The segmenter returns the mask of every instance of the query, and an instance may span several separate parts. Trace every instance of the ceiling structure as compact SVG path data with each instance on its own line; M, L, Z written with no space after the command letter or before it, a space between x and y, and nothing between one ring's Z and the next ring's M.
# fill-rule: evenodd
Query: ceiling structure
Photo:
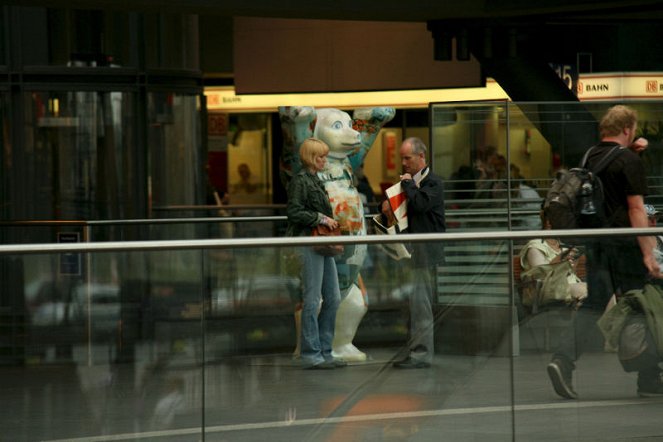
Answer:
M647 21L663 19L663 2L654 0L609 1L598 0L416 0L405 2L401 0L383 0L379 1L359 0L280 0L91 0L11 0L4 3L25 6L37 6L91 9L109 9L178 12L232 16L324 19L386 21L422 21L459 19L548 20L566 22Z
M549 67L549 63L573 65L585 72L636 71L663 71L663 1L657 0L384 0L377 1L357 0L5 0L5 4L47 7L189 13L222 17L259 17L370 21L425 22L434 40L434 56L435 60L466 59L471 55L480 62L484 77L494 77L514 100L566 101L576 99Z
M663 0L458 0L241 0L4 0L9 5L76 9L182 13L228 18L245 17L371 21L376 22L424 22L433 39L433 59L438 60L466 60L472 58L480 63L483 78L493 77L514 101L545 102L577 101L577 97L552 69L551 65L573 66L577 72L663 72ZM584 147L587 143L578 141L591 135L591 131L579 124L575 133L565 132L562 136ZM547 121L540 121L540 128L552 144L556 144L555 133L547 134ZM570 117L589 122L589 115L574 112Z

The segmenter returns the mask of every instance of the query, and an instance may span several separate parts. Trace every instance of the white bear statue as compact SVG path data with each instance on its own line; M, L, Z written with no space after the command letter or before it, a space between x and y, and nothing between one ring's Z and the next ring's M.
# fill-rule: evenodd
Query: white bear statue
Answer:
M312 136L325 142L330 149L325 169L319 173L329 196L335 219L348 231L344 234L357 235L366 235L364 210L358 191L353 182L353 171L362 164L376 137L382 127L394 117L396 111L390 107L362 108L354 111L353 118L347 113L337 109L328 108L315 110L311 107L280 107L279 111L284 138L284 146L281 158L281 180L287 185L289 178L301 168L298 152L300 144L307 138ZM366 257L366 245L357 245L345 248L345 253L336 259L342 299L337 315L333 345L333 356L352 362L366 360L366 354L355 347L353 340L360 322L367 310L367 299L359 273ZM299 356L300 333L298 316L301 304L295 310L297 329L297 344L294 355Z

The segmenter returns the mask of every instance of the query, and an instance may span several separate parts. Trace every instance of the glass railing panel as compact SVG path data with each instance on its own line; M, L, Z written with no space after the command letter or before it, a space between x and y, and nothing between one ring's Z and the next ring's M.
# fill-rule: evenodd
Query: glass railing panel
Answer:
M381 245L352 246L365 251L365 266L356 287L349 285L346 312L359 311L353 342L367 359L350 361L349 367L331 370L304 370L293 355L297 340L294 312L301 297L298 261L292 257L299 247L283 246L178 250L20 255L3 256L3 283L13 291L14 304L4 310L12 331L4 332L5 394L22 414L20 419L2 419L2 427L24 440L161 437L170 440L200 440L203 430L206 440L226 439L325 440L331 437L388 437L396 433L429 440L443 429L451 438L462 438L470 427L475 436L489 430L495 440L511 440L509 349L508 302L500 296L472 300L469 293L452 292L444 265L430 271L434 300L435 354L430 368L409 370L391 367L408 352L408 300L425 270L414 268L410 260L392 260ZM496 407L488 429L474 429L484 420L483 407ZM447 246L451 264L463 243L459 243ZM488 245L501 257L504 241ZM490 276L503 286L498 273ZM479 245L468 241L467 248ZM487 284L486 279L471 284Z
M350 246L365 256L356 288L351 284L336 316L337 337L347 330L348 318L355 318L351 342L367 359L348 357L348 367L326 370L304 370L295 356L297 341L295 313L302 294L297 252L303 245L275 239L208 248L172 249L164 241L162 250L131 250L131 241L118 250L64 253L52 251L35 254L3 254L0 260L2 290L0 349L3 397L15 411L0 418L0 426L19 440L99 439L232 440L272 440L387 439L392 436L435 441L442 432L452 440L474 439L507 440L540 440L555 432L556 440L589 439L606 430L605 416L627 416L630 425L614 425L610 432L616 436L650 438L660 435L660 400L638 397L637 372L625 371L618 352L592 324L605 312L604 305L588 314L591 331L569 327L582 312L563 303L534 306L526 303L519 253L531 237L522 232L488 232L476 238L450 234L425 244L428 248L445 247L445 262L429 271L433 282L434 354L430 368L400 370L392 365L409 351L409 300L425 273L408 259L393 259L384 242ZM548 365L560 344L575 344L582 336L590 339L573 372L573 387L579 399L568 400L558 397L548 376ZM586 282L594 255L588 241L560 233L552 237L583 252L574 271ZM627 253L627 244L608 230L603 242Z
M625 287L637 288L651 282L646 299L661 300L661 281L647 279L635 237L612 236L608 238L561 238L563 247L575 248L571 271L579 278L569 284L569 290L562 284L557 284L559 295L572 298L589 288L589 296L579 304L576 300L543 302L528 302L531 294L549 293L543 286L544 282L535 282L516 265L516 292L519 309L518 356L513 358L515 421L515 440L542 440L554 433L555 440L640 439L656 438L660 433L656 416L661 410L660 400L640 396L639 392L660 389L660 358L653 352L651 357L634 357L632 350L637 342L637 352L642 351L642 343L646 342L644 331L648 315L638 307L642 291L626 292L615 307L612 294L620 291L617 284L622 280ZM556 378L558 373L567 376L572 393L552 382L551 373ZM637 339L628 331L637 323L641 334ZM649 381L648 387L639 384L640 370ZM532 240L540 244L543 240L554 247L558 238ZM521 250L527 240L514 241L514 250ZM600 423L611 420L609 429ZM630 313L622 317L627 306ZM577 398L569 400L569 393ZM602 330L613 330L606 335ZM574 364L566 367L567 360Z
M286 440L325 440L338 437L363 440L373 437L386 438L393 434L433 441L442 429L453 439L462 438L468 427L485 418L467 408L500 407L491 420L493 440L511 440L509 356L511 321L508 290L489 304L484 300L470 302L469 296L447 291L443 267L431 270L429 275L434 285L435 356L430 368L409 370L393 368L392 363L408 354L408 300L425 270L414 268L410 260L392 260L381 246L370 244L366 249L366 259L357 288L351 286L337 317L337 334L356 306L360 318L353 343L366 355L366 360L349 360L349 367L332 370L304 370L294 354L296 347L295 308L301 296L298 266L295 257L298 247L260 248L264 261L237 250L209 251L210 267L219 271L210 284L212 297L206 317L205 420L207 439ZM477 384L495 380L486 394L476 395ZM496 309L506 310L500 325L495 317ZM503 287L505 271L493 275ZM439 243L430 242L429 247L439 247ZM503 244L497 243L493 246L499 251Z
M18 440L88 439L92 436L146 434L156 431L185 429L183 433L171 440L200 440L201 404L203 393L202 366L203 358L203 301L209 298L204 279L201 251L181 251L43 254L2 257L3 307L2 357L4 377L3 397L18 413L2 421L2 427Z
M129 91L81 90L64 90L56 88L48 91L24 91L21 96L24 108L24 136L26 145L20 148L20 159L4 165L8 179L6 195L9 217L38 220L60 219L73 220L107 218L127 218L140 212L143 181L136 173L137 166L131 153L136 149L135 127L136 95ZM103 167L96 167L97 162L103 163Z
M539 227L537 212L557 171L577 166L585 151L599 141L598 121L612 103L598 102L566 103L498 102L481 102L434 103L430 105L431 121L431 148L433 169L445 179L445 198L449 214L449 227L467 231L499 230L503 229L524 230ZM649 139L649 148L641 154L650 186L647 202L660 207L660 172L663 161L660 146L662 141L658 129L663 109L658 101L642 101L627 104L638 112L639 120L637 135Z
M445 201L450 214L449 227L465 231L503 230L508 228L509 222L506 209L509 202L507 179L509 165L507 160L505 147L508 143L508 132L502 129L509 124L508 102L503 101L488 102L436 103L430 106L431 120L431 162L433 170L439 175L445 178Z

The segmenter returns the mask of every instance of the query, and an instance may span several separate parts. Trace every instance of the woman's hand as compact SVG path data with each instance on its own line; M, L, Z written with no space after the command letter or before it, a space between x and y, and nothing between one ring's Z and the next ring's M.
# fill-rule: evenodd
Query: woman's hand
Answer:
M326 216L322 219L321 223L332 229L336 229L339 225L339 223L335 220L332 218Z
M549 263L554 264L564 261L569 261L573 265L575 265L577 261L577 257L579 256L579 251L575 248L571 248L573 249L563 251L554 257Z

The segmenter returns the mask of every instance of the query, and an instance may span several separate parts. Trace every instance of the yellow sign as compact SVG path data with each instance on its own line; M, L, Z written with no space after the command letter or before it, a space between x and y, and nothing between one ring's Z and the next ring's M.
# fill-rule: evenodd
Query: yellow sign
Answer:
M580 101L603 100L630 100L655 99L660 100L663 96L663 72L634 72L632 73L613 73L581 74L579 79L578 86L577 95Z
M509 99L507 93L492 79L487 79L485 87L468 88L359 92L295 94L266 94L236 95L233 87L206 88L205 92L208 110L232 113L251 112L277 112L278 106L299 106L328 107L344 109L352 109L360 107L389 106L397 108L426 108L430 103L441 102L472 101L485 101ZM577 94L580 101L604 100L626 100L659 99L663 98L663 72L636 72L632 73L609 73L579 74Z
M432 102L470 101L477 100L497 100L510 98L494 80L488 80L485 87L477 88L383 91L369 92L327 93L303 94L273 94L235 95L233 87L208 88L204 91L207 98L207 109L212 110L233 113L244 112L276 112L279 106L311 106L319 108L326 107L345 109L352 109L360 107L389 106L400 108L426 108Z

